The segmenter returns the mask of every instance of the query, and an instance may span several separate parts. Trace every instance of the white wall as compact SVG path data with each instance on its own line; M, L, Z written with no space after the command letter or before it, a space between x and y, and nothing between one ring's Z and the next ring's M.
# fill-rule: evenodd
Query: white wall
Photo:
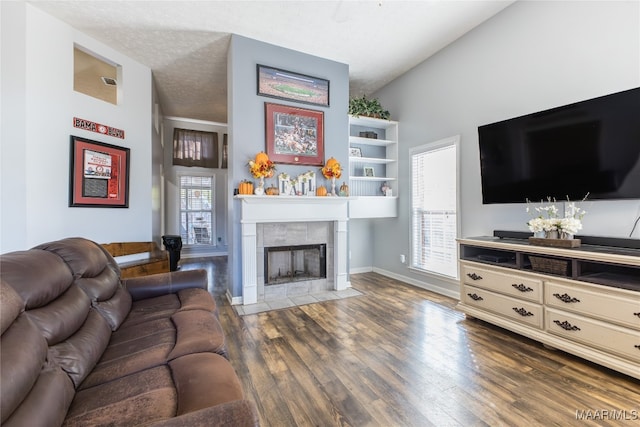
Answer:
M195 120L181 120L165 118L164 123L164 144L166 148L164 158L166 206L166 234L180 235L180 227L179 208L180 204L178 175L190 175L199 176L203 175L215 177L215 198L214 202L215 214L215 233L212 237L217 245L227 246L227 181L228 169L173 166L172 149L174 128L179 128L218 133L219 160L222 156L223 135L228 132L226 124L217 124Z
M43 242L71 236L83 236L99 242L147 240L152 239L151 94L152 85L150 69L101 44L32 6L21 2L2 2L2 110L9 113L2 116L2 222L0 252L27 248ZM69 208L68 203L70 135L131 148L129 209L100 208ZM73 52L74 42L122 66L122 101L116 106L73 91ZM126 136L124 140L73 128L72 117L78 117L123 129Z
M482 205L481 194L477 126L640 86L640 2L600 2L584 1L532 2L517 2L375 94L400 123L399 185L409 188L409 148L457 134L461 134L461 234L466 237L492 234L495 229L528 231L525 224L529 219L523 204L499 205ZM413 273L398 262L398 254L409 254L410 201L408 196L400 199L399 221L389 221L386 227L375 227L375 267L420 281L439 283L436 279ZM589 212L585 218L582 234L627 237L640 211L640 200L587 202L584 206ZM441 285L454 289L456 285L445 283ZM640 238L640 229L633 237Z
M164 166L163 162L164 156L164 144L162 139L164 134L164 130L162 126L163 118L163 114L162 109L159 103L159 95L154 83L152 86L152 101L150 105L152 119L150 125L152 138L152 154L151 165L152 171L151 194L151 220L152 240L162 247L162 243L161 236L165 234L164 219L164 202L165 198L164 193Z

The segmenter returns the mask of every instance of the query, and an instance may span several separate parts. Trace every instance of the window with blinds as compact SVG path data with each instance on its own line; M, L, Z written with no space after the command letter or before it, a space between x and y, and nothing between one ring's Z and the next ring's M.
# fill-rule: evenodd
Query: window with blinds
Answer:
M457 279L458 275L457 261L458 259L456 239L457 235L457 148L459 141L458 136L414 148L410 151L411 163L412 194L411 207L412 216L411 233L411 267L416 269Z
M180 176L180 232L183 242L188 245L216 245L216 240L212 236L215 229L215 224L213 200L215 200L214 195L214 176Z

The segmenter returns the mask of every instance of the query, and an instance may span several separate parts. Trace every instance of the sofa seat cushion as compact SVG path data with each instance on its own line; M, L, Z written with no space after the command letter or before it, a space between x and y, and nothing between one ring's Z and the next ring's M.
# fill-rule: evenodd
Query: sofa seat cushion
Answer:
M165 364L169 361L187 354L197 352L211 352L227 356L223 330L216 316L211 312L200 310L179 311L169 318L162 318L140 323L134 327L122 328L112 334L110 343L96 366L80 387L84 389L116 379L136 372Z
M206 290L198 288L181 290L174 294L168 294L156 297L134 301L127 317L119 328L127 328L147 321L170 317L175 313L179 311L196 310L204 310L217 313L217 309L214 298Z
M241 400L243 395L240 383L230 363L220 355L209 353L200 353L180 357L165 365L135 373L116 380L79 391L71 405L63 426L113 426L115 421L118 426L133 426L148 425L158 421L167 420L177 416L231 402ZM209 424L216 425L216 419L210 419Z
M112 334L112 339L97 365L81 385L79 389L85 389L124 377L131 374L166 364L168 355L175 345L176 335L175 327L169 318L146 322L138 327L118 330Z
M127 376L114 381L88 388L77 392L65 419L64 426L76 426L80 427L89 426L138 426L168 418L174 417L177 410L177 396L171 372L168 366L164 365Z
M217 354L211 353L198 353L188 355L175 359L169 363L173 376L177 392L178 405L177 410L177 416L205 408L237 400L243 399L243 395L241 385L237 376L229 361Z

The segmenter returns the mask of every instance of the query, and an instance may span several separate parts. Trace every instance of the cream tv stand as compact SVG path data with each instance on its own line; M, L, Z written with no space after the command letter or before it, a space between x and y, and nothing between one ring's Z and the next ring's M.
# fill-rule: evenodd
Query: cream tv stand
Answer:
M640 250L587 245L572 249L567 249L529 245L527 240L481 237L458 240L460 247L461 296L458 308L469 316L483 320L564 351L640 379ZM531 257L545 260L560 268L552 273L532 270Z

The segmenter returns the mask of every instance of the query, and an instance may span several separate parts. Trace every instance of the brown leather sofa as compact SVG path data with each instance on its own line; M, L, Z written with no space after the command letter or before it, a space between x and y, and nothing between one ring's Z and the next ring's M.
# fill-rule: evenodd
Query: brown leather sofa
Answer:
M253 404L244 399L239 379L227 358L224 334L219 322L215 301L207 291L207 276L204 270L171 272L121 281L117 263L100 245L82 238L71 238L40 245L29 250L0 255L0 323L2 335L0 345L0 424L6 427L15 426L255 426L258 421Z

